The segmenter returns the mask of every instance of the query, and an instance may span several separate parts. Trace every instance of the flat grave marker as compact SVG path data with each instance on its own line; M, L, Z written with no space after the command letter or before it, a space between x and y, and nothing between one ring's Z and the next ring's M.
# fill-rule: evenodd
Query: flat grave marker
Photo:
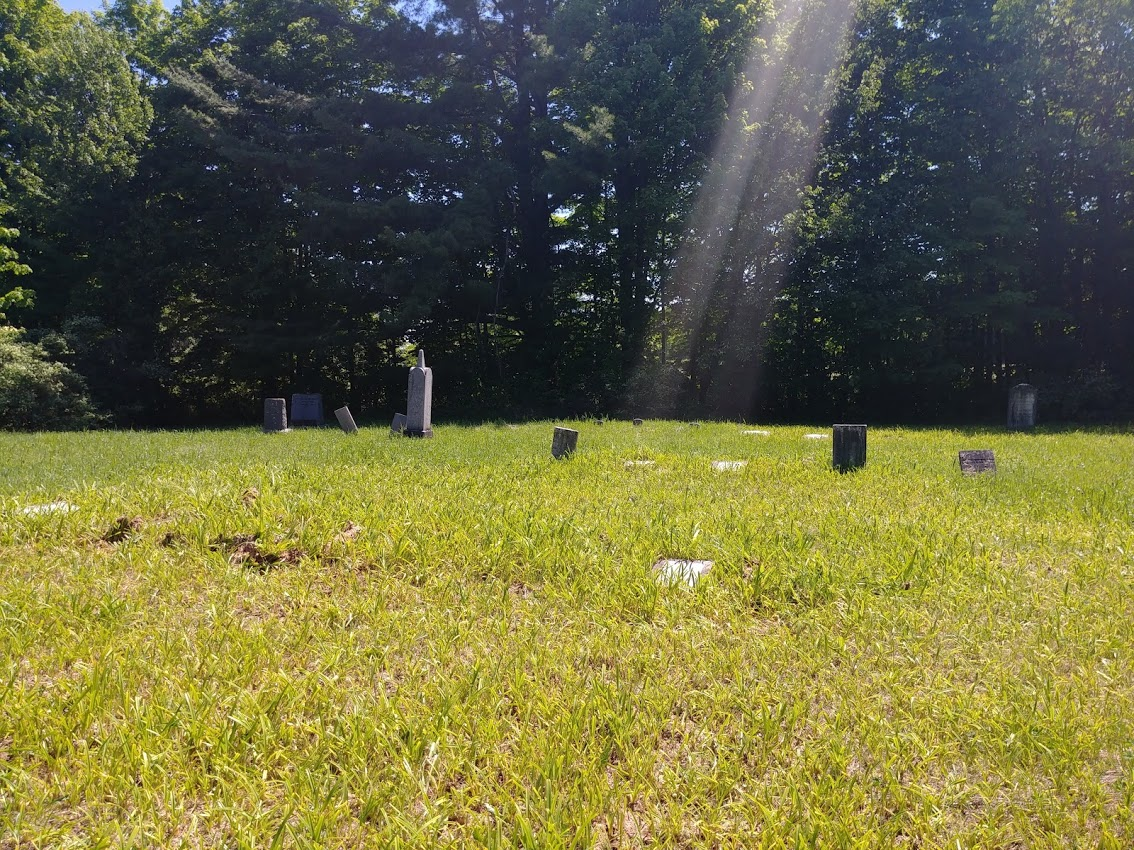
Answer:
M974 476L990 472L995 473L997 469L993 450L961 450L958 455L959 463L962 474L966 476Z
M711 570L714 562L710 560L672 559L659 559L652 568L656 578L661 582L672 585L680 583L684 583L691 587L695 586L699 580Z

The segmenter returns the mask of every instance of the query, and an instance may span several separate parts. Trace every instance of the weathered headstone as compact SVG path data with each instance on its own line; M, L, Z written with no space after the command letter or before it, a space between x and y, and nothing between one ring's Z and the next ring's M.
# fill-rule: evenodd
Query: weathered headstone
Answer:
M639 418L635 418L634 420L633 418L633 426L635 427L639 427L643 425L643 420Z
M697 421L693 421L689 423L689 426L694 428L699 427L701 426L701 422Z
M743 435L762 436L770 436L770 431L766 430L744 430Z
M555 459L560 459L571 454L576 450L579 432L576 430L557 426L554 430L551 450L552 454Z
M832 450L833 466L841 472L845 472L863 467L866 463L867 449L867 425L835 424L832 430Z
M1024 383L1013 386L1010 391L1007 422L1008 430L1029 430L1035 427L1038 390L1032 385Z
M598 418L594 421L596 425L600 426L604 425L604 421L602 418Z
M348 406L344 406L334 411L338 423L343 432L349 434L353 434L358 432L358 428L349 410Z
M306 426L322 426L324 422L324 412L322 395L318 393L302 394L296 394L292 395L291 414L291 425Z
M433 436L431 425L432 370L426 366L424 350L418 349L418 364L410 369L407 402L407 419L404 435L409 437L428 438Z
M990 472L996 473L996 464L993 450L966 450L959 452L959 463L962 474L969 476Z
M400 413L396 413L393 418L391 425L391 433L395 435L402 435L405 430L407 422L407 418L405 414Z
M288 431L286 399L282 398L265 398L264 403L264 417L263 432L268 433L282 433Z

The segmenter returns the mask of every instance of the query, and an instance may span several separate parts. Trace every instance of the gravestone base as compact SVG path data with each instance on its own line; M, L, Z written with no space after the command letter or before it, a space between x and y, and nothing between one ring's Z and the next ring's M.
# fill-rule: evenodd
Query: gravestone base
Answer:
M433 429L415 430L407 428L401 432L404 437L418 438L433 438Z

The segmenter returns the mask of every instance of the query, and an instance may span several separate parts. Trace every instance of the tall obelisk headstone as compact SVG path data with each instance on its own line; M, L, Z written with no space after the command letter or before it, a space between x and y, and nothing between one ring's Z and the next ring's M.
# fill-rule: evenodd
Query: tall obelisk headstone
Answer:
M1012 387L1010 391L1007 422L1008 430L1029 430L1035 427L1038 390L1033 385L1022 383Z
M407 408L407 420L404 434L409 437L432 438L431 418L432 370L425 365L424 350L418 349L418 364L410 370L408 387Z

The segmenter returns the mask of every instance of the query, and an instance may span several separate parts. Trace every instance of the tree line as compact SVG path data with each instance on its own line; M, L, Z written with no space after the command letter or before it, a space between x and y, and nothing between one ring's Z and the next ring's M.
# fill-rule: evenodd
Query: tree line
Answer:
M402 403L407 360L420 345L437 373L435 411L443 418L620 413L761 419L974 422L1001 418L1009 385L1026 380L1041 387L1041 415L1069 421L1117 420L1134 410L1134 0L459 0L185 0L169 12L156 0L116 0L94 15L66 14L51 0L0 0L0 426L29 428L103 423L154 427L255 421L263 397L315 391L362 414L386 415Z

